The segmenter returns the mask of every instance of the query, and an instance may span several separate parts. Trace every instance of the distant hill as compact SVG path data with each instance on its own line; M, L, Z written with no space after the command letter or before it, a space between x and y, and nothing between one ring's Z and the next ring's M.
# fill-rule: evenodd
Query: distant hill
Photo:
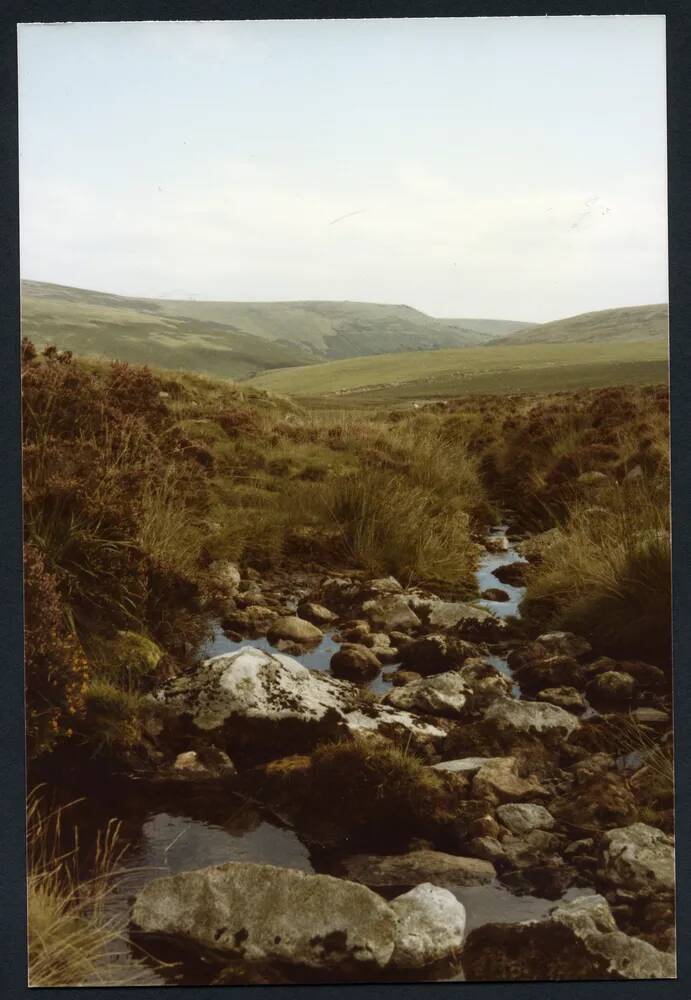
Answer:
M587 313L527 328L496 340L495 344L524 344L594 342L601 343L666 339L667 333L668 309L666 304L651 305L610 309Z
M445 318L437 320L438 322L482 335L486 339L504 337L517 331L531 328L540 325L536 323L504 320L466 318Z
M79 355L108 358L176 370L188 370L223 378L240 379L262 371L300 364L310 364L315 357L294 344L282 344L256 337L230 325L163 314L153 300L129 298L51 284L26 281L22 284L22 333L40 346L50 343Z
M221 377L239 379L271 369L358 356L481 345L492 341L499 331L504 332L508 321L436 319L405 305L320 301L263 303L153 299L128 297L42 282L26 281L22 283L23 332L39 345L50 342L77 354L107 357L170 368L205 372Z

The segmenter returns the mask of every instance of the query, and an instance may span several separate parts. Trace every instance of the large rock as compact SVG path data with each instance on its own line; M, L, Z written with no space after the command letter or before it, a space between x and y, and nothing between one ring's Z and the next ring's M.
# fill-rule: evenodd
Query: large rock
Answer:
M572 713L579 715L587 709L587 702L576 688L569 686L558 686L560 687L546 688L538 691L535 697L537 701L549 703Z
M415 605L417 612L423 616L427 624L431 627L441 629L454 629L459 635L474 638L490 637L502 631L506 626L504 622L485 609L463 602L450 602L437 599L428 601L421 601Z
M298 605L297 610L299 617L317 626L327 626L336 619L336 615L327 608L318 603L308 601L304 601Z
M611 830L603 835L601 873L604 880L615 886L634 891L640 895L649 896L661 893L673 893L675 885L674 848L673 839L662 831L644 823L637 822L629 826Z
M539 659L524 664L515 670L514 675L518 681L522 691L532 694L545 688L552 688L566 686L579 688L584 685L583 669L575 658L563 655L551 655L543 659Z
M387 594L367 600L362 603L362 612L376 629L387 632L396 630L408 633L418 628L421 624L420 619L410 606L404 595L396 593Z
M555 824L554 818L546 808L538 804L526 803L508 803L497 807L497 816L501 823L514 834L519 835L530 833L534 830L551 830Z
M468 697L471 693L460 674L453 672L449 672L412 682L395 688L387 694L383 700L385 704L422 714L428 714L452 718L457 718L463 715Z
M607 705L615 706L628 704L633 698L635 687L635 681L631 675L617 671L610 670L596 675L586 686L586 695L593 704L602 706Z
M549 650L552 655L560 655L577 658L591 652L591 645L586 639L573 633L567 632L551 632L538 636L537 641Z
M523 776L518 773L518 763L515 757L489 758L478 770L473 779L473 797L477 799L485 799L495 803L518 802L533 801L540 798L546 798L548 793L533 774Z
M257 759L275 758L288 753L309 750L321 741L342 735L380 733L389 737L398 737L414 745L442 739L445 734L443 730L406 712L365 699L357 686L332 677L325 672L311 671L287 655L246 647L238 651L208 660L191 672L180 675L160 687L153 698L168 707L179 728L215 733L219 742L234 749L244 750Z
M401 648L400 653L401 664L403 669L410 670L425 676L444 672L461 666L468 658L476 655L477 648L469 643L455 637L441 634L430 634L408 643Z
M461 679L473 693L470 700L473 711L485 709L492 701L499 697L511 695L513 688L513 682L511 678L480 658L473 658L466 661L458 672Z
M320 970L349 971L386 968L393 954L396 941L396 917L386 902L364 886L325 875L313 875L268 865L233 862L154 880L138 893L132 911L132 921L141 932L178 938L203 950L240 958L249 963L277 962Z
M526 583L526 572L529 568L529 563L521 561L517 561L499 566L491 572L500 582L516 587L523 587Z
M429 883L423 883L406 893L394 899L390 904L396 918L395 949L389 967L399 969L420 969L440 961L456 958L460 952L465 932L466 918L465 908L449 890Z
M267 634L270 641L285 640L299 644L311 645L319 642L323 637L323 633L317 626L306 620L297 616L284 616L276 619L272 622Z
M345 859L343 865L348 878L378 888L400 888L418 885L424 881L443 886L465 886L485 884L493 880L496 874L493 864L476 858L462 857L428 849L421 849L402 855L355 855Z
M496 724L517 735L527 735L532 734L556 740L566 738L579 727L579 721L574 715L556 706L546 703L522 701L510 698L496 698L485 712L484 721Z
M477 772L480 768L492 758L486 757L470 757L466 758L444 761L431 765L434 769L444 771L451 773L459 773L471 776Z
M362 644L346 643L331 657L330 666L332 673L337 677L363 683L372 679L380 673L380 663L376 655L368 648Z
M608 904L602 896L594 895L578 898L555 908L546 918L518 923L491 923L475 928L468 937L463 952L463 967L467 980L550 981L596 979L643 979L674 978L676 972L674 955L659 951L643 940L631 937L618 930Z
M208 585L211 590L219 595L227 598L235 596L238 592L241 581L241 573L236 563L226 560L219 560L211 563L208 570Z

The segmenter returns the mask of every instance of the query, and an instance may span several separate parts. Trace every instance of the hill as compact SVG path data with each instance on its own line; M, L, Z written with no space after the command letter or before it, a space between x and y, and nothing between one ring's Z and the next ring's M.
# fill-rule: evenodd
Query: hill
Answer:
M496 338L505 337L520 330L530 329L540 325L536 323L504 320L466 318L446 318L437 320L438 322L482 335L487 340Z
M665 382L667 378L667 344L660 339L636 343L511 345L383 355L373 358L356 358L266 373L249 381L251 385L277 393L307 398L323 396L333 401L337 397L340 405L349 401L359 404L482 394L554 391L600 386Z
M223 378L239 379L266 370L297 364L309 364L313 356L296 345L272 342L246 333L230 325L163 314L152 300L130 298L56 285L24 281L22 285L22 333L40 347L50 343L81 356L108 358L174 370L187 370Z
M513 344L597 342L597 343L663 340L667 337L668 309L666 304L610 309L582 314L520 330L502 338L495 343Z
M198 301L134 298L33 281L22 282L25 333L43 344L49 340L80 354L98 354L175 368L183 367L227 377L237 377L287 365L402 351L437 349L489 343L497 335L524 325L508 321L436 319L406 305L327 301L265 302Z

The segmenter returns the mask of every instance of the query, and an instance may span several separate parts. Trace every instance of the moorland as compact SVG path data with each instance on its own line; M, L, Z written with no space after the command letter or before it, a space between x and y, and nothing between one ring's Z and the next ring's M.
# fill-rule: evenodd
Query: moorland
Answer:
M533 337L541 327L473 329L455 320L446 336L486 338L449 343L420 320L389 313L376 357L342 354L366 335L365 313L321 308L269 338L265 311L250 321L203 303L124 306L44 285L25 297L23 359L27 729L30 791L29 945L32 984L209 984L371 980L669 978L675 973L668 407L666 348L657 308L619 311L620 333L604 342L574 341L572 322L563 341L511 343L505 338Z

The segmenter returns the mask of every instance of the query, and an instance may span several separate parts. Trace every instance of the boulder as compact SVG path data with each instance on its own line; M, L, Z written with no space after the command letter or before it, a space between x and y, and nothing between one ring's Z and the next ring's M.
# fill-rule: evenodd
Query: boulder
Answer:
M531 803L507 803L498 807L496 812L500 822L514 834L518 835L527 834L535 830L551 830L555 824L554 818L544 806Z
M277 618L272 622L267 634L269 641L285 640L299 644L310 645L318 643L323 637L322 631L312 623L300 617L291 615Z
M425 676L444 672L461 666L466 659L476 655L478 649L473 645L456 637L440 634L430 634L407 643L400 650L401 667Z
M485 723L496 724L516 735L525 735L534 734L548 739L559 740L567 737L579 727L579 721L575 716L561 708L547 703L522 701L510 698L498 698L490 704L484 715Z
M560 904L546 918L518 923L490 923L476 928L468 935L463 952L463 967L467 980L551 981L601 979L659 979L674 978L676 974L674 955L660 951L641 939L631 937L618 930L609 906L603 896L591 895Z
M422 881L444 886L465 886L485 884L493 880L496 873L493 865L486 861L474 858L462 857L428 849L421 849L401 855L356 855L346 858L342 863L348 878L378 888L393 888L419 885Z
M635 681L630 674L609 670L595 676L586 686L586 696L595 705L626 705L632 700L635 688Z
M499 566L491 572L500 582L516 587L524 587L526 583L526 572L529 568L529 563L521 560Z
M468 697L471 692L459 674L452 671L412 682L395 688L387 694L383 700L385 704L422 714L429 714L452 718L457 718L463 715Z
M454 760L444 761L431 765L434 769L444 771L451 773L461 773L470 776L474 774L486 763L492 759L485 757L470 757Z
M535 775L521 776L518 772L518 763L515 757L498 757L487 760L478 770L473 778L472 791L474 798L487 800L494 803L532 801L539 798L546 798L548 794Z
M393 673L392 682L393 686L402 686L421 679L421 675L412 671L402 670L398 670Z
M404 595L397 593L387 594L380 597L365 600L362 605L362 611L366 616L375 629L387 632L397 630L407 633L417 629L421 624L419 617L410 607Z
M566 686L579 688L584 685L583 669L575 658L563 655L551 655L543 659L537 659L528 663L524 662L522 666L518 668L514 672L522 691L529 693L534 693L545 688Z
M241 609L226 612L221 623L224 631L235 631L242 634L257 635L264 634L271 624L278 616L277 612L263 605L253 605Z
M190 779L196 781L232 777L237 773L234 764L224 752L212 747L199 752L192 750L183 752L177 755L173 765L173 773L183 779Z
M489 535L484 540L484 546L487 551L491 553L502 553L508 551L509 547L509 543L507 537L504 535L497 535L493 536Z
M582 772L574 787L555 799L550 804L550 809L557 819L575 832L579 830L588 833L606 829L616 824L629 823L638 815L638 805L625 777L616 771L604 771L587 777Z
M551 528L544 532L532 536L518 543L515 547L517 552L526 559L531 562L541 562L546 552L563 540L563 533L557 528Z
M238 592L241 580L241 573L236 563L226 560L219 560L211 563L208 569L208 586L210 590L226 598L235 596Z
M232 862L153 880L138 893L132 911L132 922L141 933L176 938L203 951L237 957L254 964L276 962L319 970L351 972L386 968L393 954L396 942L396 916L385 901L364 886L325 875L309 875L299 871L260 864Z
M336 615L321 604L309 601L304 601L297 606L297 613L299 617L317 626L327 626L336 619Z
M591 651L591 645L586 639L573 633L567 632L551 632L538 636L537 641L542 645L553 655L561 655L569 657L576 658L583 656Z
M437 599L428 603L424 612L426 622L430 627L444 629L455 629L459 635L473 638L500 632L506 627L504 622L493 615L488 611L474 605L462 602L450 602Z
M485 709L492 701L499 697L511 695L513 688L513 682L511 678L492 665L479 658L468 659L458 673L459 677L471 691L470 705L473 711Z
M505 602L510 599L508 594L503 590L499 588L488 588L481 593L481 597L486 600L494 602Z
M444 730L395 708L366 700L356 685L334 678L322 671L311 671L284 654L267 652L253 647L245 647L237 651L207 660L194 670L180 675L162 685L152 697L168 707L168 714L177 725L192 732L212 732L234 750L243 751L259 760L311 749L319 742L343 735L379 733L425 746L445 736Z
M340 650L331 657L330 664L331 672L337 677L360 683L366 683L378 675L380 671L380 663L373 651L361 644L346 643L342 645Z
M651 896L660 893L673 893L675 885L674 840L662 831L645 823L636 822L631 825L611 830L604 834L602 841L601 873L603 880L612 885L632 890L643 896Z
M465 908L449 890L426 882L393 900L390 905L396 917L395 948L389 967L395 969L420 969L440 961L456 959L462 947L466 922Z
M587 709L587 704L584 698L575 687L567 686L559 686L561 687L547 688L539 691L535 696L537 701L551 704L577 715L582 713Z
M562 838L548 831L540 829L534 829L521 835L513 835L503 838L502 846L506 860L511 869L533 869L537 867L554 866L559 867L563 864L559 856L559 852L562 845Z

